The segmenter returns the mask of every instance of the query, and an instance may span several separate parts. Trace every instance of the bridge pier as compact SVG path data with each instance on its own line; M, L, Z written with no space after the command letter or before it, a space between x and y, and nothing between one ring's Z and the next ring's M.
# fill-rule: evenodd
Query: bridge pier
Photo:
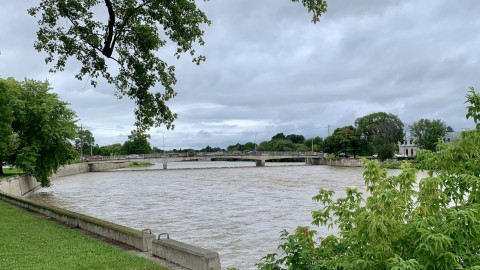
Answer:
M307 158L305 159L305 163L308 165L321 165L322 163L323 158L319 157L313 157L311 158Z
M167 168L167 161L163 161L163 169L166 170Z
M256 167L264 167L265 165L265 160L256 160Z

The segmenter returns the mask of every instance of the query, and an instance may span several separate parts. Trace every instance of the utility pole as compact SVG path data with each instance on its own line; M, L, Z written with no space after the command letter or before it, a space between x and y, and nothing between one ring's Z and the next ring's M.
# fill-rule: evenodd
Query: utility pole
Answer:
M91 142L90 141L91 145L90 149L91 147L90 151L91 149L90 153L90 157L94 156L93 155L93 146L94 140L92 135Z
M254 150L256 154L257 148L256 139L257 133L255 133L255 143Z
M81 123L80 132L80 152L81 160L83 163L83 127Z
M330 125L328 125L328 136L330 136Z

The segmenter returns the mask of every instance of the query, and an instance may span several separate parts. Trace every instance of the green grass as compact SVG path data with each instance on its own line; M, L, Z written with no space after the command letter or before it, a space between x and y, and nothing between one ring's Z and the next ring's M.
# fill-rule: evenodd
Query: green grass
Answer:
M132 168L147 167L152 166L155 164L149 163L142 163L134 162L128 166L126 167L128 168Z
M144 258L139 257L80 233L74 229L68 228L42 217L10 205L0 200L0 269L116 269L165 269Z
M24 173L21 169L17 168L3 168L4 175L0 175L0 179L3 178L8 177L13 175L22 174Z

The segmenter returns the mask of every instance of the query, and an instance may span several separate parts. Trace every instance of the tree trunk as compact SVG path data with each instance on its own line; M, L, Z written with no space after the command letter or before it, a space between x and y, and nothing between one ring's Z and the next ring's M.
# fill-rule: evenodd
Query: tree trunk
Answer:
M4 175L3 168L3 161L4 160L0 159L0 175Z

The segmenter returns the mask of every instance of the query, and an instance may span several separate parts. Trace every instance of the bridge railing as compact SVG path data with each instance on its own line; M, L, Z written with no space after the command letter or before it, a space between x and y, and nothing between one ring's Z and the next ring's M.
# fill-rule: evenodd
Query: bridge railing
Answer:
M165 153L143 154L126 155L106 156L99 156L99 155L88 157L87 156L86 161L114 160L128 160L137 159L158 158L181 157L205 157L214 156L219 157L226 156L224 157L241 156L278 156L301 157L323 157L324 152L303 152L271 151L253 151L243 152L237 151L235 152L199 152L177 153Z

